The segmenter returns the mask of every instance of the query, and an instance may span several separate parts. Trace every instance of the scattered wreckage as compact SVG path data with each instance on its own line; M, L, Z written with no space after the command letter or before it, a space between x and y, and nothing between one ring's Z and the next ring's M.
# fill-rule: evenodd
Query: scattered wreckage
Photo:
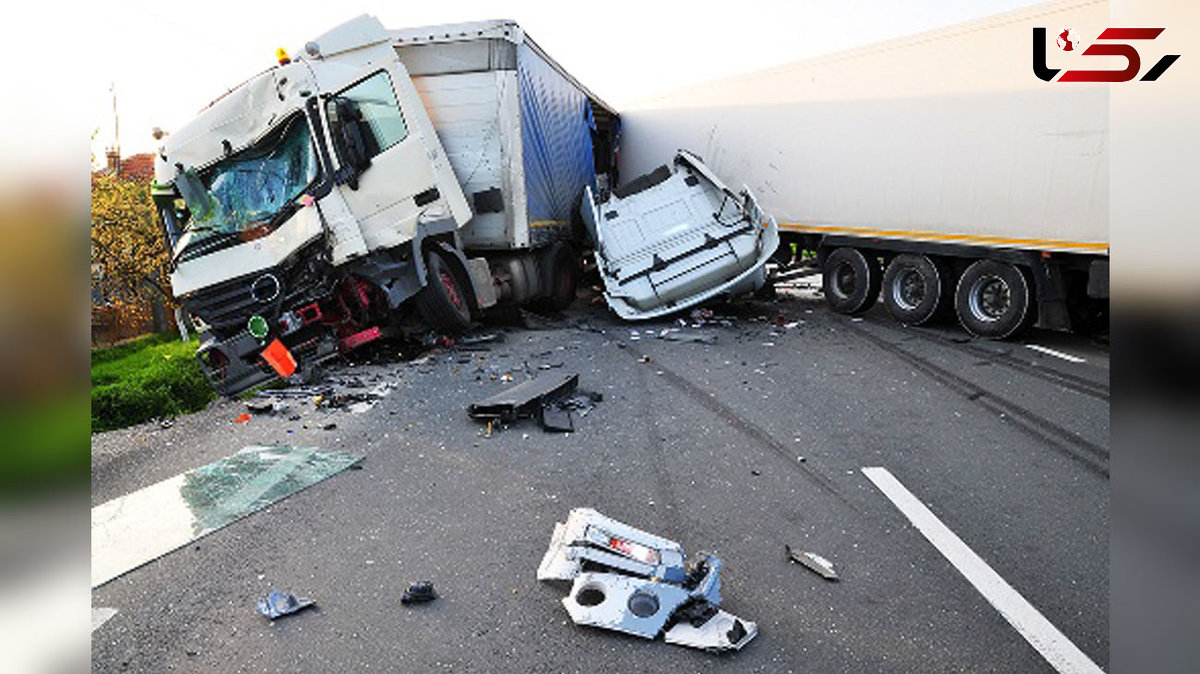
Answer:
M577 389L579 377L577 373L566 374L545 374L511 387L468 406L468 413L471 418L488 423L489 433L493 424L509 424L521 418L536 418L546 431L574 432L575 411L584 417L596 403L603 400L602 394Z
M624 320L641 321L673 313L719 296L733 296L753 292L766 285L766 263L780 245L777 221L763 212L748 186L737 194L724 185L695 154L680 149L669 167L665 165L616 189L597 203L589 190L582 206L582 218L594 245L596 262L605 286L605 297L609 307Z
M590 508L572 509L565 523L556 523L549 547L537 571L537 580L573 580L570 594L561 601L575 623L610 629L654 640L661 632L666 642L716 652L739 650L757 635L757 625L721 610L720 559L700 552L689 565L680 544L611 519Z

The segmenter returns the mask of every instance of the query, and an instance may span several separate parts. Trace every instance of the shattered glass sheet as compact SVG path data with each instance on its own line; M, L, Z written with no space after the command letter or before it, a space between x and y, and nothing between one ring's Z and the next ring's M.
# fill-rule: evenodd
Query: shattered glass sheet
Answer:
M363 457L341 452L289 447L249 446L233 455L94 507L91 514L91 586L95 588L125 573L342 471L360 461Z

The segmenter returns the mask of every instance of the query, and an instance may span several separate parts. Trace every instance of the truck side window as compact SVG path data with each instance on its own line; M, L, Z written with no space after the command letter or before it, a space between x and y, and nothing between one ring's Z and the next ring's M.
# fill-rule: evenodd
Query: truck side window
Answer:
M366 140L367 156L371 157L384 151L402 141L408 134L408 129L397 101L390 79L385 71L381 71L339 93L338 98L350 100L357 109L360 118L358 122L364 133L369 132L371 137Z

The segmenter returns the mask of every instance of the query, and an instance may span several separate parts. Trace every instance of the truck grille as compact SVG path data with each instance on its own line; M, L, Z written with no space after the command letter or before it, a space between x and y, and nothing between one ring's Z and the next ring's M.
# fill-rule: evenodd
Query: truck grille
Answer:
M254 314L262 315L272 326L276 323L281 309L290 309L319 299L325 295L330 287L330 279L303 262L283 267L273 267L208 287L194 293L184 300L188 311L203 320L218 335L225 336L245 327L248 320Z

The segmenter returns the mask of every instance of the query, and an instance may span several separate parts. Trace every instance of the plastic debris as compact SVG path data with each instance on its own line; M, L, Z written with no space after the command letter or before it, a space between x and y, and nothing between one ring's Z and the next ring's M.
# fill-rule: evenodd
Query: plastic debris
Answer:
M573 392L578 384L578 374L547 374L508 388L498 393L468 406L468 414L474 419L481 421L499 421L506 424L521 418L535 417L544 424L546 419L545 409ZM551 413L553 419L560 419Z
M678 543L635 528L586 508L573 509L565 523L556 523L549 546L538 568L538 580L573 580L572 589L562 602L575 624L600 627L652 639L663 633L666 642L716 652L740 649L757 635L757 625L721 610L720 559L702 552L686 565L683 549Z
M247 413L243 413L234 418L234 423L249 423L251 416Z
M401 598L401 604L427 603L439 597L438 596L431 581L421 581L410 585Z
M315 604L314 600L297 596L291 593L281 592L271 589L266 597L257 600L257 610L266 617L273 620L282 616L292 614Z
M831 562L827 559L815 553L797 550L793 550L790 546L785 544L785 549L791 561L802 565L808 568L827 580L834 581L840 580Z
M554 405L543 407L541 413L540 422L544 430L551 432L572 432L575 430L571 411Z

